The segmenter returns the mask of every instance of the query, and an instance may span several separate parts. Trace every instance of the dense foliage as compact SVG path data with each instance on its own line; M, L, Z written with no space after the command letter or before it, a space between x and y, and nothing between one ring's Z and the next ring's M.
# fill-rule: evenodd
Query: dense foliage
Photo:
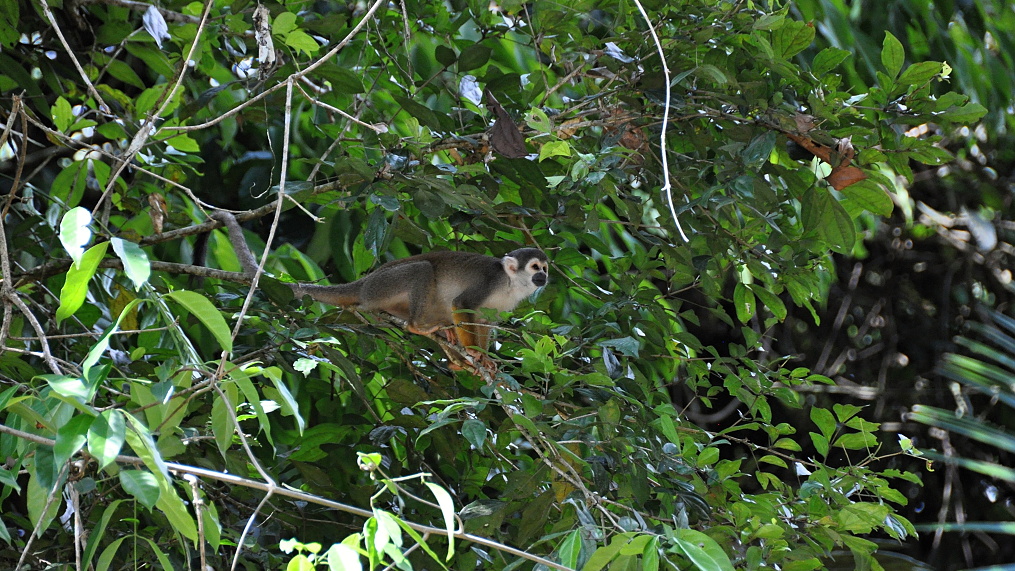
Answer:
M951 65L923 58L890 33L878 41L872 76L857 73L851 50L815 45L815 26L783 5L685 1L636 4L548 3L230 3L24 2L1 0L0 86L4 116L3 319L0 397L4 562L120 565L130 561L223 568L234 558L251 569L296 564L434 566L503 568L543 557L566 568L819 568L848 552L860 568L876 568L877 540L912 538L900 486L919 482L906 440L880 434L861 407L815 399L813 388L833 381L801 365L773 333L793 313L818 323L836 275L831 253L854 254L898 204L908 214L914 169L950 161L941 132L979 120L987 109L948 89ZM433 249L459 249L500 255L521 245L536 245L551 255L551 285L504 324L493 352L500 371L450 371L434 340L404 333L383 318L296 300L275 280L348 281L386 260ZM248 296L232 247L206 214L217 207L236 210L256 251L268 250L261 288ZM439 532L459 528L473 537L447 541Z

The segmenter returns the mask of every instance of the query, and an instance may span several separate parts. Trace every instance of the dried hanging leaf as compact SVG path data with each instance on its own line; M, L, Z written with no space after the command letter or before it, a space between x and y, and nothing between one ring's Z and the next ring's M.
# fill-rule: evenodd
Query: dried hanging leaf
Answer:
M840 140L835 150L808 137L786 132L785 135L823 161L832 166L832 170L826 180L835 190L841 190L846 187L867 178L866 174L860 169L850 164L855 155L855 150L849 138Z
M157 234L162 232L167 213L167 204L165 198L159 193L148 194L148 201L151 208L150 212L150 216L155 233Z
M490 141L493 148L496 152L510 158L521 158L528 154L519 128L495 98L489 90L485 91L487 108L496 115L496 121L490 130Z
M276 51L274 47L271 32L271 18L269 10L259 3L253 14L253 20L255 35L255 40L258 46L259 78L262 81L267 78L274 69L276 65Z

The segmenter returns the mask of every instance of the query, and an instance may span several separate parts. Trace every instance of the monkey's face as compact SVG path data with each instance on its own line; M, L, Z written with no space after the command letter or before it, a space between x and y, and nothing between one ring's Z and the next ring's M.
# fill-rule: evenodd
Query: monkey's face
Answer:
M548 265L547 261L536 259L531 259L526 266L526 271L529 275L532 283L537 287L542 287L546 285L548 281Z
M509 253L506 258L509 262L506 267L510 273L514 274L514 281L521 287L527 290L526 296L531 294L548 283L548 261L546 255L540 250L533 248L523 248Z
M509 278L507 292L512 301L511 310L522 300L532 295L540 288L548 284L548 258L541 250L534 248L521 248L507 254L502 261L502 265Z

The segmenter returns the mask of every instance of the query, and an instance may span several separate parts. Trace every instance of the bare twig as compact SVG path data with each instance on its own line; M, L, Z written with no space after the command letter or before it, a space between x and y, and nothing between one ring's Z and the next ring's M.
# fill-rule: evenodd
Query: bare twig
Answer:
M671 215L678 230L685 243L689 241L683 230L678 218L674 204L668 162L668 155L666 137L669 120L669 112L671 104L671 84L670 74L661 42L655 30L653 23L639 0L632 0L645 21L656 48L663 71L665 92L664 101L663 117L660 136L660 148L663 185L660 191L666 194Z
M99 110L103 113L109 113L111 109L105 102L92 83L78 60L77 55L68 43L47 2L43 1L38 3L61 43L68 57L70 58L78 72L80 77L85 84L90 95L95 99L99 106Z
M56 497L63 495L60 493L61 487L59 483L66 475L69 467L69 463L64 465L56 479L56 483L48 495L46 502L39 516L39 520L35 522L35 529L33 529L23 549L23 552L14 571L19 571L24 563L27 556L36 537L41 537L44 530L38 529L41 522L45 517ZM0 424L0 432L8 427ZM51 446L55 445L55 441L51 441Z

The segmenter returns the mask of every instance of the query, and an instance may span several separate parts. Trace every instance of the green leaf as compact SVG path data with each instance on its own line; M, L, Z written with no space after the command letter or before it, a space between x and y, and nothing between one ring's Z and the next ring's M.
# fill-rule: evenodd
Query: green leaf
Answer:
M467 419L462 426L461 432L464 438L478 451L482 451L485 440L487 436L487 429L486 425L483 421L476 419Z
M886 31L881 54L881 61L888 75L891 79L895 79L901 70L904 63L905 57L904 49L900 41L891 33Z
M445 522L445 528L448 533L448 541L449 545L446 560L450 561L454 553L455 512L453 501L449 493L442 487L436 484L430 482L426 482L427 486L436 498Z
M764 163L768 161L777 141L777 137L775 132L770 130L754 138L747 146L741 154L741 157L747 170L751 171L760 170Z
M883 187L873 180L869 179L865 179L849 185L841 190L842 194L852 200L860 207L875 214L882 216L890 216L894 207L894 203L888 193Z
M710 446L703 449L697 458L696 465L699 469L712 465L719 460L720 452L718 448L714 446Z
M199 320L212 334L222 349L228 352L232 352L232 340L230 330L224 318L217 308L205 297L195 292L183 290L166 293L165 297L181 305Z
M729 79L724 72L714 65L710 64L705 64L697 67L694 71L695 75L709 81L715 85L721 87L723 87L729 84Z
M157 479L150 471L125 469L120 471L119 477L123 489L132 495L146 507L150 510L155 506L161 494Z
M779 28L784 24L788 10L784 9L777 12L762 15L754 24L753 27L756 30L771 31Z
M106 538L105 532L110 521L121 503L126 500L118 499L112 501L102 510L102 514L97 523L92 524L88 536L88 540L82 558L86 569L100 543L100 539ZM94 518L89 521L95 522Z
M922 144L911 149L909 155L912 159L924 164L931 165L942 165L954 160L954 155L950 152L940 147L921 141Z
M813 61L811 70L813 75L820 78L831 71L835 68L851 55L849 51L834 47L828 47L819 52L815 57Z
M904 71L897 81L901 85L913 85L922 84L930 80L942 72L942 63L929 61L927 62L920 62L910 66Z
M235 429L235 424L229 409L235 410L238 396L236 382L224 382L219 383L226 397L215 398L212 404L211 421L212 433L220 452L224 457L232 442Z
M821 433L826 439L830 439L836 428L836 421L831 411L827 409L819 407L812 407L810 411L810 417L812 421L817 426Z
M88 165L90 161L75 161L62 169L52 182L51 193L54 199L62 201L68 207L76 207L80 202L86 188L89 175ZM75 252L79 255L82 248L78 247ZM87 238L84 243L87 244Z
M166 144L171 146L177 151L184 153L199 153L201 149L198 143L194 139L184 133L183 135L178 135L162 141Z
M340 543L335 543L329 548L325 555L329 569L344 571L362 571L362 565L359 553L351 547Z
M91 422L88 431L88 445L89 453L95 458L99 465L99 470L114 462L121 450L125 440L126 425L123 413L117 409L110 409L103 412Z
M271 26L272 34L278 37L283 38L290 32L298 28L296 23L297 15L291 12L282 12L276 16Z
M832 446L850 450L864 450L874 448L877 444L877 439L875 435L865 432L845 434L836 439Z
M734 292L733 300L736 313L738 320L742 323L747 323L754 315L756 311L755 300L753 293L741 282L737 282Z
M110 241L113 247L114 253L119 257L123 264L125 272L132 282L136 290L140 290L141 286L146 283L151 273L150 264L146 254L137 243L114 237Z
M335 92L345 94L355 94L364 93L365 89L363 85L362 76L357 74L351 70L337 65L326 64L319 67L316 73L327 80Z
M830 446L829 438L817 433L810 432L808 433L817 452L823 457L827 457Z
M283 409L283 413L295 417L296 425L299 434L302 435L306 425L305 421L300 413L298 404L286 385L282 377L282 371L277 367L267 367L261 370L261 374L270 379L281 397L281 404Z
M547 158L558 156L571 157L571 149L569 144L565 141L552 141L545 144L540 148L539 159L540 162Z
M701 532L689 529L680 529L675 532L674 542L679 550L690 560L696 569L714 571L733 571L734 567L723 549L715 540Z
M411 99L400 96L394 96L393 99L410 115L418 120L420 124L425 126L436 132L441 132L453 129L453 125L449 123L451 119L444 115L438 114L429 108Z
M751 291L766 308L780 321L785 321L787 314L787 309L781 298L770 291L762 285L758 284L747 284Z
M58 465L63 465L86 445L89 428L94 418L87 414L78 414L58 428L54 448L54 462Z
M39 477L33 475L28 481L26 493L28 513L30 520L36 524L34 532L37 536L42 536L59 512L63 502L59 501L49 502L49 496L55 490L42 486ZM59 497L60 491L56 490L56 497ZM55 484L62 486L62 481Z
M446 68L452 66L457 60L457 56L454 51L454 50L442 44L438 44L435 48L434 54L436 61Z
M68 211L62 218L59 237L62 244L77 266L80 262L85 248L91 239L92 234L88 226L91 222L91 214L86 208L76 207Z
M286 35L285 42L286 45L308 55L313 55L321 48L315 39L302 30L295 30Z
M89 352L82 364L82 375L85 380L89 382L89 389L90 393L88 399L89 401L96 388L96 384L92 384L91 370L108 348L110 338L117 331L122 320L131 313L134 307L141 303L141 299L134 299L125 306L118 316L114 324L107 328L89 351Z
M465 72L479 68L486 64L489 60L492 49L482 44L473 44L463 49L458 59L458 72Z
M581 552L582 543L581 538L581 530L576 529L568 533L564 540L559 544L555 552L561 564L570 569L576 569L578 565L578 558Z
M260 424L260 428L264 431L266 438L273 447L275 445L271 431L271 425L262 405L260 396L253 383L248 375L247 371L234 367L228 377L235 382L249 404L254 410Z
M99 264L104 257L109 244L108 242L102 242L87 250L77 263L72 265L66 274L66 278L60 294L60 304L56 313L56 319L58 324L75 313L83 304L87 295L88 284L98 268Z
M961 124L970 124L979 120L987 113L987 109L978 103L970 103L962 106L950 108L945 112L935 116L935 119L939 121L946 120L950 122Z
M54 123L58 131L65 132L70 127L74 120L73 110L69 102L64 97L59 96L51 107L51 112Z
M86 401L91 398L91 392L89 388L82 378L78 377L50 374L43 374L34 378L40 378L46 381L54 391L61 395L72 398L78 398Z
M786 21L785 25L773 32L772 45L778 57L788 60L811 45L814 39L815 33L813 25L800 21Z
M856 237L853 221L838 202L832 197L830 192L822 188L815 187L806 193L802 201L802 220L805 230L816 233L818 237L832 249L841 253L848 253L852 251Z

